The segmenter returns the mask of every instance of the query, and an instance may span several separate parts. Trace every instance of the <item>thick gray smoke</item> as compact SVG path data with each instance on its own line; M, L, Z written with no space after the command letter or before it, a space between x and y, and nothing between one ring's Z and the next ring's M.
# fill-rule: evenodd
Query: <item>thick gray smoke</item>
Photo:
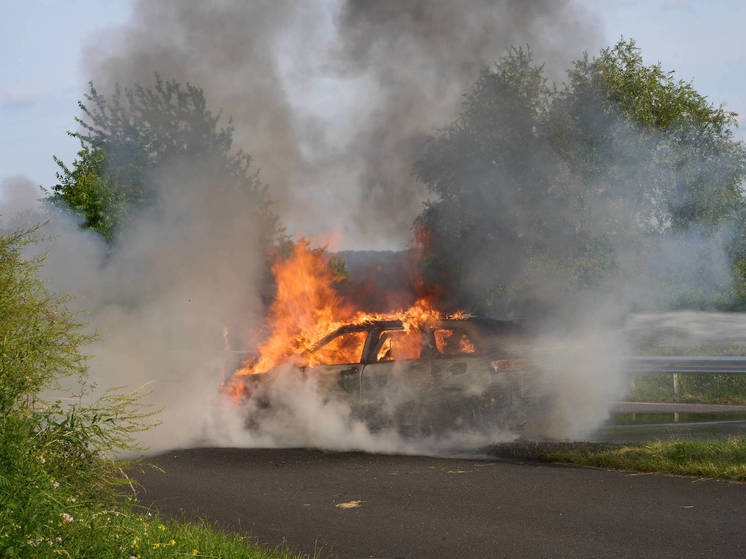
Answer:
M104 91L115 84L152 83L156 71L166 78L190 82L204 88L209 103L234 119L238 147L252 154L265 182L271 185L291 233L318 235L339 232L341 248L396 248L408 239L413 218L418 214L427 192L411 176L412 163L423 137L453 119L462 94L471 86L480 69L501 57L509 46L530 44L537 58L552 68L563 68L583 50L600 46L592 20L569 1L470 0L466 2L412 0L375 2L334 0L297 3L286 0L200 2L137 2L132 22L118 33L98 38L86 52L86 65L95 84Z
M116 250L110 253L97 235L81 228L69 215L40 203L38 187L23 179L14 179L2 185L6 196L0 207L2 228L49 222L41 231L45 241L31 250L48 252L42 275L51 288L73 295L71 305L101 338L89 348L92 379L101 390L119 386L132 390L147 384L151 394L146 401L162 411L159 418L163 425L145 434L141 441L155 450L205 441L227 440L230 421L221 414L225 403L217 394L225 360L223 330L252 344L251 327L261 324L263 309L257 289L264 271L263 252L256 240L262 238L244 198L234 189L222 188L202 162L181 165L160 178L162 205L135 218Z
M412 179L412 165L423 147L423 138L455 119L461 99L483 68L500 58L509 46L530 44L536 60L561 70L582 51L599 47L594 22L570 1L473 0L325 1L256 0L251 2L140 1L136 5L132 22L117 32L98 37L85 52L85 64L97 89L110 92L114 85L153 84L154 74L203 87L209 106L234 119L237 147L251 154L289 232L316 236L340 233L340 248L400 248L410 239L412 222L428 195L423 184ZM249 402L256 429L246 430L246 409L230 405L216 392L226 360L226 330L233 349L253 349L259 339L265 310L259 294L266 265L260 244L264 232L243 197L219 184L204 161L178 162L162 167L156 179L159 203L133 218L112 252L68 216L41 206L29 185L15 180L1 212L5 220L52 221L46 231L52 237L45 273L53 288L72 293L102 339L92 347L92 373L100 386L125 385L132 388L153 381L151 401L163 410L162 424L143 440L155 450L192 444L311 445L341 449L424 452L512 439L516 434L499 429L484 433L459 430L448 438L402 439L396 429L373 432L352 416L348 403L328 399L313 378L300 378L295 370L281 372L267 390L276 410L268 414L253 400ZM552 407L530 426L536 437L584 437L603 420L621 385L621 356L627 351L615 332L621 325L610 319L643 291L639 283L626 285L623 305L608 296L619 284L577 300L573 323L560 338L552 327L527 354L544 373L536 394L552 396ZM556 297L562 270L529 289L541 296ZM605 204L597 209L594 225L626 215ZM492 279L497 272L474 257L474 277ZM535 212L551 218L555 208L551 200L536 200ZM404 402L395 382L385 404L393 409ZM680 248L660 249L675 262ZM517 154L526 147L516 143L512 148ZM626 223L619 219L614 228L623 229Z

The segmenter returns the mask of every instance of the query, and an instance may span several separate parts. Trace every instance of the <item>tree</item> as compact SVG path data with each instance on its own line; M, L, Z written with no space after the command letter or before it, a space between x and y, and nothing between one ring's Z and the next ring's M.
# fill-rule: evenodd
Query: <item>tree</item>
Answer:
M639 208L661 230L683 231L694 225L713 229L724 218L732 216L741 199L739 188L745 173L744 146L734 140L731 128L737 124L737 114L711 104L688 82L675 79L674 72L665 72L659 64L645 66L641 53L633 41L620 40L615 46L602 50L598 58L576 60L568 74L568 82L552 101L549 117L553 144L576 175L582 178L587 185L602 182L617 189L615 193L644 202L648 206Z
M711 235L728 220L736 220L743 202L740 187L746 174L744 145L734 140L730 127L735 123L735 115L709 103L689 82L678 81L658 65L646 66L634 42L622 40L591 60L587 55L572 64L566 83L549 88L529 49L514 48L493 67L483 71L463 102L461 112L453 123L428 140L413 172L436 196L417 219L431 234L431 245L426 259L429 280L447 285L447 291L455 295L453 304L485 312L543 312L580 290L597 286L619 270L619 253L642 253L665 236L693 230Z
M58 158L54 158L59 166L58 183L52 187L52 202L72 210L83 218L83 226L98 232L109 242L113 242L121 229L131 218L133 213L158 202L159 186L158 172L170 165L200 161L201 167L212 169L222 182L228 181L236 188L245 192L247 202L255 207L258 214L269 222L269 231L279 232L276 218L270 210L267 189L250 169L251 157L240 151L232 151L233 129L231 121L224 127L219 126L220 114L214 114L209 110L202 90L194 85L167 81L156 75L153 89L138 84L131 88L116 87L113 94L108 97L98 92L91 82L84 102L78 102L83 116L76 118L81 130L68 133L81 142L81 150L70 168Z
M545 229L550 225L542 222L541 205L552 197L553 170L557 165L535 165L540 158L556 159L544 137L537 133L537 126L549 95L540 67L534 65L529 51L515 48L495 69L483 71L463 103L462 110L456 121L427 143L423 157L416 163L415 173L438 198L428 204L418 221L430 234L430 249L426 259L428 280L446 284L446 292L455 295L454 306L480 304L491 290L502 290L516 281L533 246L541 245L547 237Z

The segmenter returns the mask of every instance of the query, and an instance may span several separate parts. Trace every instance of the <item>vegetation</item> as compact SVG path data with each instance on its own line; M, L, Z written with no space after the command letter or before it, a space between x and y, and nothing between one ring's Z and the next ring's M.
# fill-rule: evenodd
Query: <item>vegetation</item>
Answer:
M143 511L138 513L124 507L116 508L101 508L87 504L77 506L69 503L72 498L62 492L55 492L55 496L66 499L69 504L65 509L69 511L56 518L45 535L30 537L16 548L4 548L7 557L37 558L66 557L89 557L99 559L118 559L122 558L161 559L180 557L235 559L294 559L300 556L291 552L286 546L272 548L253 542L251 538L227 531L201 521L193 522L162 520L157 516ZM7 538L0 534L0 547Z
M138 449L132 436L152 423L152 413L140 406L138 393L107 392L96 398L87 378L86 360L81 347L92 340L65 307L65 299L48 293L36 275L42 258L24 258L24 247L35 240L36 228L0 234L0 355L0 556L9 558L94 557L98 558L200 556L205 557L293 557L285 549L271 552L236 535L223 532L203 523L161 522L158 517L139 513L133 486L124 472L128 462L114 461L114 452ZM62 389L65 382L81 387L74 397L53 399L50 395Z
M677 374L676 391L674 391L673 375L670 373L662 374L640 374L631 378L629 392L624 396L625 400L644 402L668 402L733 404L746 405L746 375L728 374ZM654 340L636 340L634 344L637 352L641 355L714 356L746 356L746 347L740 343L724 343L684 344L674 347L659 343Z
M455 304L487 312L542 310L566 302L579 290L597 288L613 277L648 277L651 285L660 285L658 306L720 306L742 300L744 244L723 234L724 229L743 231L744 200L740 188L746 174L746 147L732 137L736 114L712 105L687 82L680 81L657 65L646 66L634 42L621 40L595 57L576 60L561 87L550 87L528 49L518 48L482 74L466 97L457 120L429 140L414 172L436 197L417 219L432 235L426 262L428 278L455 294ZM665 243L674 238L686 239L699 254L696 265L675 265ZM736 288L730 289L730 278L710 278L717 248L728 252Z
M527 456L541 461L565 463L604 468L645 472L656 472L737 480L742 481L746 480L746 439L731 439L724 441L677 441L655 442L638 445L554 445L538 446L527 451Z
M699 375L687 374L678 375L676 393L673 389L673 380L671 374L645 374L633 379L632 386L625 398L630 401L651 402L680 402L691 403L746 404L746 378L742 375L708 374Z
M81 149L71 167L55 157L60 170L57 174L58 183L51 188L50 198L53 203L72 210L82 218L82 225L95 231L111 242L137 211L158 203L160 190L164 180L163 171L181 166L197 165L202 174L209 169L209 180L205 180L205 189L224 183L245 194L247 208L254 208L253 218L266 220L269 237L280 232L276 217L270 210L267 189L250 169L251 159L249 155L232 149L234 128L230 122L224 127L219 126L220 114L214 114L209 110L202 90L196 86L163 80L157 75L152 89L139 84L131 88L116 87L112 95L106 96L90 84L85 103L78 102L83 116L76 118L81 130L68 133L80 141Z

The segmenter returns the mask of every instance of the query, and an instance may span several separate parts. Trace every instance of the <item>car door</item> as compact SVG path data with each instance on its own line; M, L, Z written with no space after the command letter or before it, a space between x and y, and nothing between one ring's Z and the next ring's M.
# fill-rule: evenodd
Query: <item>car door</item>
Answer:
M406 330L401 326L392 326L372 331L361 381L361 403L374 406L378 405L403 403L417 398L420 392L431 383L430 360L423 352L423 332L414 329Z
M433 345L435 349L432 367L433 375L439 385L445 390L464 391L469 392L484 388L491 379L490 373L476 347L473 333L466 324L460 324L454 320L454 323L443 323L431 331Z
M360 395L361 373L363 368L362 361L363 352L368 336L368 329L361 328L352 330L343 330L332 336L308 355L308 372L317 375L321 388L329 394L341 394L356 401Z

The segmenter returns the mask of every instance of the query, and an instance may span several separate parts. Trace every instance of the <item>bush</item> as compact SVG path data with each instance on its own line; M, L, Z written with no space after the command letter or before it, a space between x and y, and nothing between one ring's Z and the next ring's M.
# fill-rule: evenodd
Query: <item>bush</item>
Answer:
M204 522L168 521L141 509L135 498L134 488L125 471L133 463L114 459L119 452L138 450L133 434L150 426L152 414L139 404L139 394L111 390L94 399L82 347L94 340L66 307L67 298L50 294L36 275L44 257L27 258L24 249L36 239L38 228L0 233L0 424L0 558L88 557L97 559L191 557L290 559L297 557L284 546L273 550L250 541L246 536L223 531ZM74 381L79 393L70 398L51 398L63 380Z
M115 453L136 448L132 434L145 428L150 414L141 407L136 393L107 392L93 399L93 386L88 382L86 362L82 347L93 340L66 307L66 298L50 294L36 275L44 257L27 258L23 250L36 239L38 228L7 232L0 235L0 403L0 555L7 557L46 556L39 546L44 541L50 552L63 549L60 533L64 526L83 517L91 518L99 512L116 507L129 483L122 473L122 463L114 460ZM75 397L54 399L49 398L67 377L79 388Z

